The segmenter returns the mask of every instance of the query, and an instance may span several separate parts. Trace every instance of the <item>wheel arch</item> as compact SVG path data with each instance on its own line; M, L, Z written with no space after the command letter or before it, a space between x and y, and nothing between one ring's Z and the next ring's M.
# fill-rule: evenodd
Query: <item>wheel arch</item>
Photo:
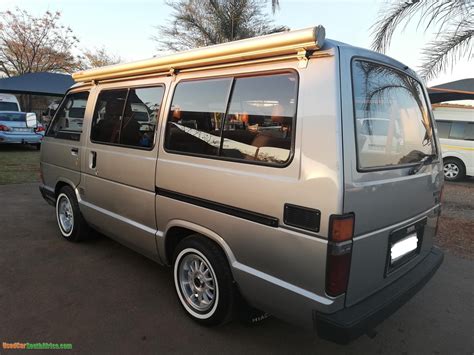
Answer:
M56 199L58 195L61 188L65 186L69 186L70 187L76 192L76 187L74 183L68 179L64 178L61 178L56 181L54 191Z
M178 243L189 235L198 234L215 242L223 251L228 261L230 267L236 261L235 257L230 247L220 235L213 231L207 228L191 222L183 220L171 220L168 224L164 233L161 244L161 257L165 264L171 265L173 253Z
M466 164L461 156L460 156L456 154L448 154L445 156L443 156L443 165L445 160L451 159L458 160L463 166L465 170L466 168Z

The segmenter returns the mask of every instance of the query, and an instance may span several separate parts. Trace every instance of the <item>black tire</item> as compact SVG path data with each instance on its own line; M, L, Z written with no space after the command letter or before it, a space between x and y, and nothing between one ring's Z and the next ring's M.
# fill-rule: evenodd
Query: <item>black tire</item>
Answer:
M205 237L196 234L185 238L176 247L173 258L173 277L176 291L180 302L189 317L195 321L202 325L209 326L221 325L232 320L237 303L238 295L235 283L232 276L226 256L216 243ZM196 284L202 275L193 273L190 268L186 269L187 261L196 259L205 263L208 268L206 272L209 278L214 279L208 283L214 286L214 292L210 291L213 300L208 302L209 309L201 310L192 302L193 297L185 294L199 294L199 289L203 290L207 287L207 283ZM188 277L193 280L186 287L180 282ZM207 294L205 290L202 294ZM195 302L200 302L197 298ZM201 270L200 264L199 271Z
M37 144L35 144L36 149L39 150L41 149L41 144L39 143Z
M60 190L56 199L56 206L55 210L56 214L56 218L61 236L65 239L71 242L77 242L88 239L90 234L90 229L83 217L80 211L74 190L69 186L63 186ZM68 202L70 207L67 208L68 215L72 215L72 223L70 220L71 229L65 228L65 222L61 222L60 211L61 205L63 200L67 207Z
M443 167L444 177L446 181L459 181L465 178L466 174L465 166L464 165L461 160L460 160L456 158L445 158L447 159L443 159Z

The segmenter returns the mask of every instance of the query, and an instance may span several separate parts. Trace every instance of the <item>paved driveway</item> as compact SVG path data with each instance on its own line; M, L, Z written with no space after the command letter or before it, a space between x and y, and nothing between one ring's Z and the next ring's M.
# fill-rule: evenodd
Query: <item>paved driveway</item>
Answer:
M314 335L272 318L252 326L235 322L219 328L203 328L190 321L180 308L176 299L169 270L162 267L106 238L79 244L72 244L60 239L56 227L53 208L43 202L35 184L0 186L0 342L40 342L73 343L73 352L122 354L157 353L219 354L280 353L285 354L312 353L316 354L339 353L370 354L374 353L445 354L472 354L474 350L473 331L474 327L473 262L447 254L444 263L429 284L404 306L376 329L378 333L374 339L364 336L347 346L340 346L319 339Z

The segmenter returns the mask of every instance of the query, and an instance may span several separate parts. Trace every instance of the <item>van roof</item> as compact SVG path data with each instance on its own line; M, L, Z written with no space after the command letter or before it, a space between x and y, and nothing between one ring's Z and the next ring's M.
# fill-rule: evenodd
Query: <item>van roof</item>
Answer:
M11 101L13 102L17 102L17 100L16 96L12 94L8 94L0 93L0 98L2 101L5 100Z
M159 73L173 72L177 70L217 65L240 62L246 60L252 60L285 56L296 58L299 54L320 49L324 45L325 37L325 30L323 26L317 26L308 28L252 38L184 51L165 56L127 63L103 67L74 73L72 78L77 82L96 81Z

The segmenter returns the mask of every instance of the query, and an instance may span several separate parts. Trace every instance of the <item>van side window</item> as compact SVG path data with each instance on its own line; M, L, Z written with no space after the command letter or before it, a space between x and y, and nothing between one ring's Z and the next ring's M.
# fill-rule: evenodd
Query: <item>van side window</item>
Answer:
M127 89L105 90L100 93L96 105L92 124L91 137L92 141L101 143L148 149L152 148L154 144L154 137L164 91L164 86L158 86L154 87L136 88Z
M285 163L290 157L294 122L296 111L296 97L297 79L294 73L281 74L251 77L236 78L234 84L228 112L225 119L223 137L222 156L245 160L281 164Z
M164 86L151 87L124 89L104 90L99 94L94 112L91 133L91 138L92 142L139 148L150 149L154 146L154 137L164 91Z
M112 90L100 92L95 107L91 131L91 140L95 142L118 144L119 142L119 137L121 122L128 89L122 89L120 90Z
M465 140L474 140L474 123L467 123L467 125L465 133Z
M177 84L168 118L165 142L165 149L173 151L201 155L222 157L223 159L283 165L290 159L297 101L297 76L293 73L280 73L279 74L248 76L232 78L185 81Z
M64 139L79 141L82 131L83 123L89 92L79 92L77 93L72 93L67 95L57 112L47 132L47 136Z
M231 78L215 79L194 81L190 81L179 83L176 87L170 111L168 117L167 128L165 142L165 147L170 150L194 154L216 156L219 152L222 121L225 113L227 100L232 82Z
M129 91L120 133L120 144L123 145L147 148L153 147L154 143L154 137L160 111L161 104L164 92L164 87L137 88L132 88Z
M452 124L449 136L450 139L456 139L463 140L465 136L465 131L467 124L464 122L456 122L454 121L450 123Z
M438 134L439 138L448 138L451 127L451 122L445 121L438 121L436 122L438 130Z
M474 123L467 122L461 121L437 121L438 133L439 137L445 139L468 140L474 140Z

